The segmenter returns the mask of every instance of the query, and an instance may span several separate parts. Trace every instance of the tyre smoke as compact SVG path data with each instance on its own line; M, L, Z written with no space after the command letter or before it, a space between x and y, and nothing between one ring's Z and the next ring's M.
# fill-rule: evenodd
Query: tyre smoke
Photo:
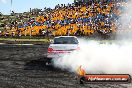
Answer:
M131 12L132 6L132 0L127 1L129 2L125 2L119 5L119 6L121 10L121 14L120 14L119 18L116 23L117 25L117 30L118 28L117 33L117 39L127 40L126 39L132 40L132 10Z
M113 40L103 41L93 40L79 39L80 41L80 46L81 50L76 52L74 52L69 55L65 55L64 57L53 60L55 68L56 67L58 67L62 69L66 69L72 72L76 72L77 69L81 64L88 74L91 73L103 73L108 74L106 73L113 74L131 74L132 76L132 42L128 39L132 39L132 32L130 32L132 29L132 25L130 25L132 22L132 10L131 12L132 6L132 1L127 2L129 3L125 3L125 5L123 13L121 14L118 22L122 23L121 24L121 26L118 26L118 31L123 31L121 34L121 35L117 33L118 37L117 40L111 41ZM124 32L125 30L126 32L126 33ZM129 31L126 31L127 30Z
M84 69L85 69L87 73L103 73L120 74L118 73L127 74L132 74L132 56L131 51L132 53L132 41L131 43L125 42L124 44L122 43L116 42L112 44L107 42L104 42L102 45L102 42L95 41L81 40L81 45L80 43L81 50L76 52L74 52L69 55L63 56L65 57L59 58L54 60L54 65L62 69L66 69L72 72L76 72L77 68L81 65L82 65Z

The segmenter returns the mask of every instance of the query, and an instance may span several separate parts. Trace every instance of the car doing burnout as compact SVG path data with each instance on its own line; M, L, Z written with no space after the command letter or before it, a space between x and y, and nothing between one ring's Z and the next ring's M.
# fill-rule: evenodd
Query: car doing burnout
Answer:
M47 59L48 57L48 61L50 64L51 59L55 59L54 58L56 59L61 57L72 52L76 50L77 50L81 49L79 47L79 42L77 38L78 37L72 36L58 36L60 37L55 37L53 41L54 42L50 44L48 48Z

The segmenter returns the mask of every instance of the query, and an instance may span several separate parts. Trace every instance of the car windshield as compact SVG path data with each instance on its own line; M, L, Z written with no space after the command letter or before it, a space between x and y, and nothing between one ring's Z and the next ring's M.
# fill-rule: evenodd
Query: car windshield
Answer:
M60 38L55 38L54 40L54 44L78 44L78 42L77 38L71 37L58 37Z

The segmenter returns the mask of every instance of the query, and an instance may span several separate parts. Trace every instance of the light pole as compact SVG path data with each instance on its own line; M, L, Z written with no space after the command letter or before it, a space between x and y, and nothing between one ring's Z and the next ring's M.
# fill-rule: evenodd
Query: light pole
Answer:
M11 14L13 10L13 6L12 3L13 5L13 0L11 0L11 5L10 14Z

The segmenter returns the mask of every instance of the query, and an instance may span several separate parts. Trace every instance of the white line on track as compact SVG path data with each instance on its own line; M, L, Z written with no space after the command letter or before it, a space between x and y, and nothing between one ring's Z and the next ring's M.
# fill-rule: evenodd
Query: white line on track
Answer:
M14 45L35 45L33 44L11 44Z
M0 43L0 45L4 45L6 43Z
M26 45L24 46L29 45L35 45L33 44L12 44L0 43L0 45Z

